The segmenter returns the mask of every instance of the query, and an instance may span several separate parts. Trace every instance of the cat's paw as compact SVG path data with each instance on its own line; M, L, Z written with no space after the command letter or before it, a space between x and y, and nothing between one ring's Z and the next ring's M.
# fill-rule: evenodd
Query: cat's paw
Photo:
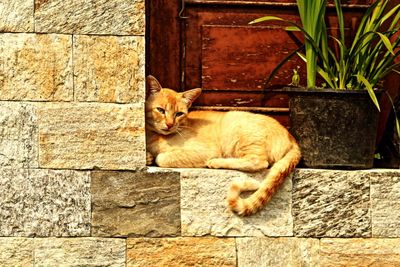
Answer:
M209 168L214 169L218 169L222 168L221 164L220 163L220 159L218 158L213 158L215 159L211 159L206 162L206 166Z
M154 158L152 154L148 152L146 152L146 165L151 165L153 164Z

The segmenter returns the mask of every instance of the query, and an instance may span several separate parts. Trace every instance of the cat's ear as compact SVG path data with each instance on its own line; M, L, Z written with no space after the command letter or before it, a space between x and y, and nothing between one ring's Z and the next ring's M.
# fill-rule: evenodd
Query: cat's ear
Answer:
M162 88L160 84L156 78L154 76L150 75L146 77L146 86L148 94L148 95L158 93Z
M194 89L193 89L186 91L182 93L182 98L188 106L189 107L191 106L194 101L198 98L202 91L202 89L200 88L196 88Z

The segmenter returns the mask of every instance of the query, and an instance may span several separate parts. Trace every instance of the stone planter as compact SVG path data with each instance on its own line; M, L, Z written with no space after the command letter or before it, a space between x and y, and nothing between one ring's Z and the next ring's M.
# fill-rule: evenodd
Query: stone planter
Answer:
M371 100L366 90L355 91L324 89L308 90L297 88L289 88L284 90L289 93L290 118L291 124L290 131L299 143L302 150L302 165L306 167L315 168L358 169L363 169L372 168L374 157L378 118L379 112ZM382 92L377 92L378 100Z

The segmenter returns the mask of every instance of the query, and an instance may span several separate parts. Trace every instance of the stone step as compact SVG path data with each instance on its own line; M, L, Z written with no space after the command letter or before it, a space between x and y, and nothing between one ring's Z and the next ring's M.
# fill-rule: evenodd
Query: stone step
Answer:
M168 171L179 172L181 177L181 230L183 236L203 236L203 235L244 237L249 236L265 236L276 237L280 236L313 237L400 237L400 170L375 169L350 171L333 170L297 169L285 182L265 208L258 213L249 217L241 217L234 214L227 209L225 198L230 183L235 179L241 179L252 178L262 180L267 172L252 174L231 170L191 169L163 169L152 167L147 170L151 172Z

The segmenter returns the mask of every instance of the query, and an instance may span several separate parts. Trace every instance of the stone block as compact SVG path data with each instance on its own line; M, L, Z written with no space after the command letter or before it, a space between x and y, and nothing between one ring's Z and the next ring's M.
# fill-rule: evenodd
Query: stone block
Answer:
M33 240L25 238L8 238L0 237L0 266L11 266L20 267L33 266Z
M38 137L37 116L36 107L34 104L30 103L6 102L0 101L0 167L25 168L38 168Z
M121 169L134 169L145 165L145 141L143 107L138 105L125 105L94 103L42 103L38 111L39 121L39 165L44 168L69 169L91 169L95 168L116 170Z
M88 236L90 232L90 178L88 172L54 170L24 169L0 169L0 192L2 192L0 202L0 236L38 236L42 237L51 236Z
M34 6L32 0L15 0L11 1L0 1L0 32L34 32Z
M138 37L94 36L89 36L79 35L74 37L74 58L75 96L76 100L80 101L124 103L143 103L145 87L144 79L145 75L144 68L145 64L144 37Z
M296 171L294 176L293 193L293 201L294 235L300 237L371 237L370 197L370 182L368 172L362 171L313 170L311 169L301 169Z
M44 239L34 239L34 245L35 251L34 258L35 266L110 266L121 267L125 266L126 248L126 239L119 239L87 238L46 238Z
M168 172L160 172L148 173L144 171L130 172L118 172L96 171L92 173L92 205L93 209L92 218L92 236L147 236L151 237L180 235L180 181L178 173Z
M37 32L52 32L63 33L86 34L128 35L143 35L145 28L145 0L133 0L129 1L121 0L116 0L112 1L106 0L72 1L53 0L35 0L35 26Z
M289 238L262 238L237 238L238 266L254 267L265 266L272 266L277 267L282 266L319 266L319 239Z
M372 228L372 235L375 237L400 237L400 170L377 170L375 171L371 171L371 206Z
M71 101L73 97L72 44L72 36L53 34L44 35L36 34L16 34L6 33L0 35L0 100L19 100L42 101Z
M206 237L202 238L197 238L190 237L186 238L172 238L156 239L146 238L128 239L127 244L127 267L152 266L164 266L166 267L175 266L236 266L236 260L235 239L223 239Z
M370 238L364 239L358 238L346 239L340 238L342 239L321 239L320 246L320 266L328 267L332 266L341 266L345 267L350 266L400 266L400 239L384 239Z
M264 209L253 215L248 217L241 217L233 213L227 208L226 197L230 183L235 179L241 180L249 177L260 180L264 179L266 172L251 174L237 171L229 170L191 169L174 169L181 172L181 202L182 224L182 235L187 236L200 236L204 235L223 236L293 236L293 224L291 212L291 192L292 188L291 177L287 178L283 185L274 196Z

